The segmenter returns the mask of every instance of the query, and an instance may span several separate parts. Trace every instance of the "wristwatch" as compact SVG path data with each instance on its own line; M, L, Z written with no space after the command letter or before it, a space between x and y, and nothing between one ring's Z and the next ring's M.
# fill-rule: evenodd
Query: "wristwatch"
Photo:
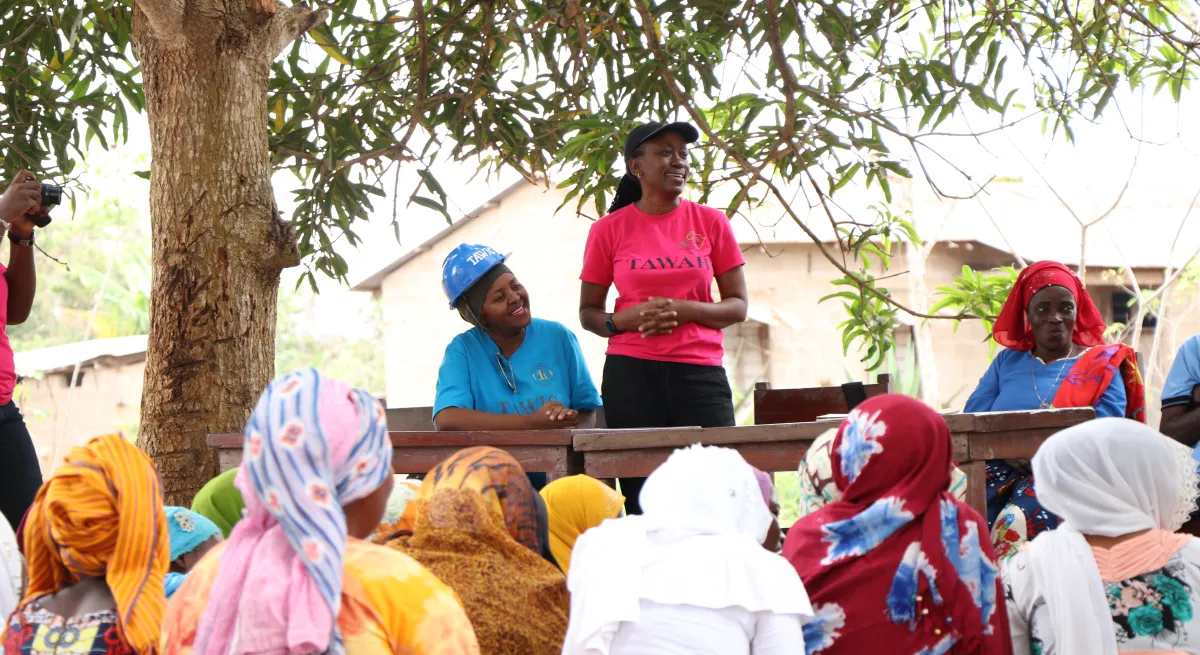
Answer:
M606 327L612 335L616 335L621 334L624 332L618 329L615 324L613 320L613 314L609 313L607 316L605 323Z
M8 237L12 244L20 246L30 247L35 244L35 238L33 232L26 238L22 238L18 236L12 231L8 229Z

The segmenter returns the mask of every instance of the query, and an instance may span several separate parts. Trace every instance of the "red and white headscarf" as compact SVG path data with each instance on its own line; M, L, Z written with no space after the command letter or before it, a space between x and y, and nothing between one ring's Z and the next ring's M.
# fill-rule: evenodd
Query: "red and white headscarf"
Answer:
M997 343L1012 350L1031 351L1035 346L1034 338L1027 320L1028 306L1034 295L1048 286L1060 286L1066 288L1074 295L1076 303L1076 321L1071 340L1078 345L1089 347L1104 344L1103 334L1106 327L1102 316L1077 275L1064 265L1053 261L1041 261L1027 267L1021 271L993 327L993 337Z
M1004 594L984 519L948 491L952 464L951 434L943 418L922 402L902 395L882 395L863 402L843 421L832 447L833 476L842 497L800 520L789 530L782 554L797 570L810 596L816 618L803 627L808 653L846 655L879 651L880 644L889 644L889 652L1000 655L1012 652Z

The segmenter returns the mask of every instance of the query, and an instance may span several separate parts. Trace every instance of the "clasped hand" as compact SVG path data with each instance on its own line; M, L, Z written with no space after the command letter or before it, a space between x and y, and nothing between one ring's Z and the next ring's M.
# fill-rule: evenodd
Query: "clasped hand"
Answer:
M668 335L680 324L678 308L672 299L661 297L651 297L649 300L634 307L637 312L638 320L638 330L644 338L651 336Z

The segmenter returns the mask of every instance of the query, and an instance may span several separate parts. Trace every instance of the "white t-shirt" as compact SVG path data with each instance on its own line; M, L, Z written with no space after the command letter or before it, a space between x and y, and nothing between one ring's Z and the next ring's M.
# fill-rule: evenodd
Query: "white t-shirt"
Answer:
M796 655L805 653L801 616L766 612L752 612L740 607L709 609L685 605L666 605L642 599L640 618L635 622L621 624L611 645L609 655Z

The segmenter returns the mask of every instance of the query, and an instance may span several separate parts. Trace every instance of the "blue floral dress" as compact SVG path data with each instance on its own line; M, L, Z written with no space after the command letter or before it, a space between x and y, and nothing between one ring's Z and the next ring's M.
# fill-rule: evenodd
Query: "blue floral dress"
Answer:
M1093 548L1109 602L1113 629L1120 652L1170 651L1192 653L1200 653L1200 618L1196 615L1200 606L1200 540L1161 531L1153 531L1122 543L1110 550ZM1025 564L1023 553L1019 553L1006 563L1003 572L1010 625L1015 655L1072 655L1057 651L1054 626L1047 612L1042 593Z

